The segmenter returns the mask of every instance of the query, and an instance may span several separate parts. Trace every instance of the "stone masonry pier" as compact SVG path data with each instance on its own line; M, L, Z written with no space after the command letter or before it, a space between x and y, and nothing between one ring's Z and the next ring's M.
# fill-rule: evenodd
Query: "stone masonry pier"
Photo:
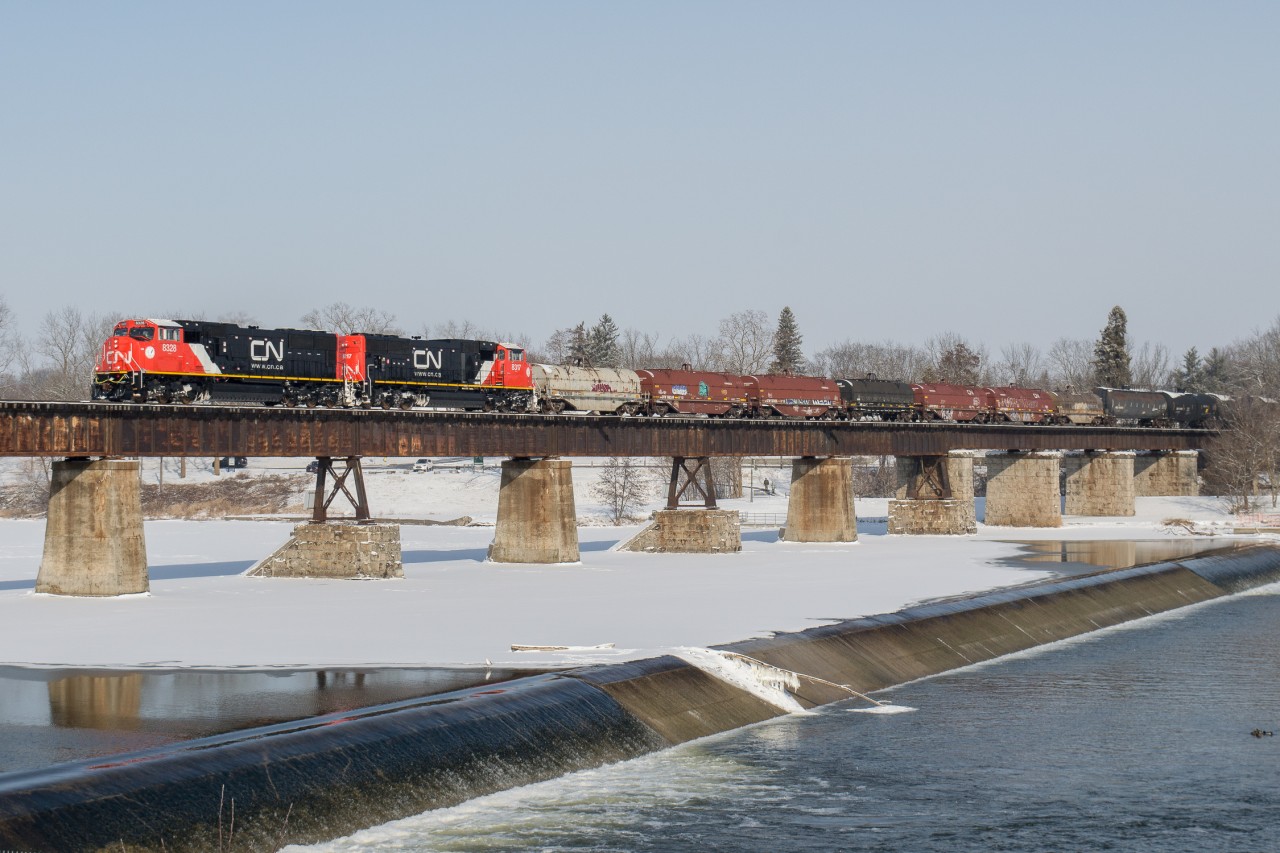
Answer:
M893 534L938 534L959 535L977 532L973 485L973 453L969 451L954 451L945 456L899 456L896 460L898 483L894 498L889 501L888 533Z
M1068 454L1063 457L1063 466L1066 473L1066 489L1065 514L1080 516L1135 516L1134 453L1123 452L1086 452L1082 454Z
M1060 468L1061 454L1053 452L1011 453L990 453L986 458L987 474L985 525L1025 527L1060 527L1062 523L1060 484Z

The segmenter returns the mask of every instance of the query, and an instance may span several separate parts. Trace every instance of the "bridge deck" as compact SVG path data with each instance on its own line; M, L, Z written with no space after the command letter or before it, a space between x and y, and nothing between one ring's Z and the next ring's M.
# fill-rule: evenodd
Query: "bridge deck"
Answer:
M1204 431L1119 427L1084 427L926 423L754 421L695 418L635 418L482 414L453 412L142 405L0 401L0 456L209 456L236 455L258 457L379 456L726 456L931 455L957 450L1182 450L1200 448L1212 433Z

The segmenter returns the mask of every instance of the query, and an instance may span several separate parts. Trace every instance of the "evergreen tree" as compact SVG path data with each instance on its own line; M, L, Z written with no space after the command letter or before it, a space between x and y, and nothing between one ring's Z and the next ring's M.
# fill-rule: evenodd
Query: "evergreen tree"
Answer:
M1131 385L1131 375L1130 358L1127 342L1127 318L1121 306L1115 306L1110 312L1107 323L1095 345L1093 362L1096 382L1103 387L1122 388Z
M773 337L772 348L774 357L769 369L772 373L800 373L806 363L801 349L802 337L798 330L798 325L790 307L784 307L780 313L776 330Z
M570 332L568 352L570 363L579 366L590 366L591 350L589 337L584 322L580 322Z
M588 337L589 364L594 367L606 367L615 368L620 366L621 356L621 348L619 344L620 331L612 319L606 312L591 330Z
M1202 369L1202 391L1221 393L1230 390L1233 383L1232 365L1227 353L1214 346L1204 358Z
M1184 355L1182 366L1175 371L1174 378L1177 390L1188 392L1203 390L1204 378L1204 366L1196 347L1192 346Z

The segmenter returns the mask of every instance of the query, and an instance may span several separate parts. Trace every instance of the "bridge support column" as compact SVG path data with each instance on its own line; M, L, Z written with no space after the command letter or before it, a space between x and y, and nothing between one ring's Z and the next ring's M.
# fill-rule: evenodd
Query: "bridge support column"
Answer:
M889 501L888 533L893 534L937 534L958 535L976 533L973 482L973 453L969 451L953 451L945 456L898 456L895 461L898 477L898 485L894 498Z
M1140 453L1134 457L1134 491L1136 496L1199 496L1198 461L1198 451L1184 451Z
M140 496L139 462L123 460L67 460L53 463L43 556L35 588L36 593L83 596L114 596L147 592L149 588Z
M1081 516L1131 516L1135 515L1134 488L1134 454L1130 451L1111 452L1089 451L1080 454L1064 455L1063 466L1066 472L1066 489L1065 514Z
M797 542L852 542L857 540L857 531L854 499L852 464L850 457L802 457L794 460L786 524L780 534L780 539Z
M333 457L316 457L318 462L312 521L295 527L290 540L248 572L249 576L350 579L383 579L404 577L399 524L370 524L371 515L364 482L360 456L341 457L343 468L336 468ZM339 494L344 495L354 511L354 519L329 519L329 508ZM325 484L331 478L333 484L331 488Z
M987 476L985 525L1027 527L1060 527L1062 523L1060 484L1061 453L1055 452L1013 452L986 455Z
M515 458L503 462L495 538L489 549L488 558L491 562L552 564L578 562L580 558L571 464L568 460Z
M741 551L741 520L739 512L717 509L715 489L709 457L673 457L667 507L655 513L653 522L623 546L621 550L663 553L721 553ZM697 496L696 502L683 500L690 494Z

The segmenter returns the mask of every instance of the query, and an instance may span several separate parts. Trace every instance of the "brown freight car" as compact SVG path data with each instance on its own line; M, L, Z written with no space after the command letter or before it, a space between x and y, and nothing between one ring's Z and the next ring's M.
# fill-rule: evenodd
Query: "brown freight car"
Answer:
M993 411L993 400L988 389L972 386L964 386L941 383L924 383L911 385L914 394L917 417L924 420L941 420L961 422L973 421L985 422L991 419Z
M995 420L1026 423L1052 423L1055 419L1056 402L1052 394L1045 390L1011 386L985 388L992 398Z
M753 413L759 417L818 418L834 419L839 416L842 409L840 390L835 381L821 377L803 376L784 374L765 374L742 378L755 386Z
M724 373L669 369L636 370L640 380L641 393L649 412L656 415L683 414L734 417L747 416L750 405L750 398L754 396L754 385L745 377Z
M1079 425L1100 425L1107 422L1106 414L1100 398L1092 392L1077 393L1069 391L1055 393L1057 408L1057 419L1059 423Z

